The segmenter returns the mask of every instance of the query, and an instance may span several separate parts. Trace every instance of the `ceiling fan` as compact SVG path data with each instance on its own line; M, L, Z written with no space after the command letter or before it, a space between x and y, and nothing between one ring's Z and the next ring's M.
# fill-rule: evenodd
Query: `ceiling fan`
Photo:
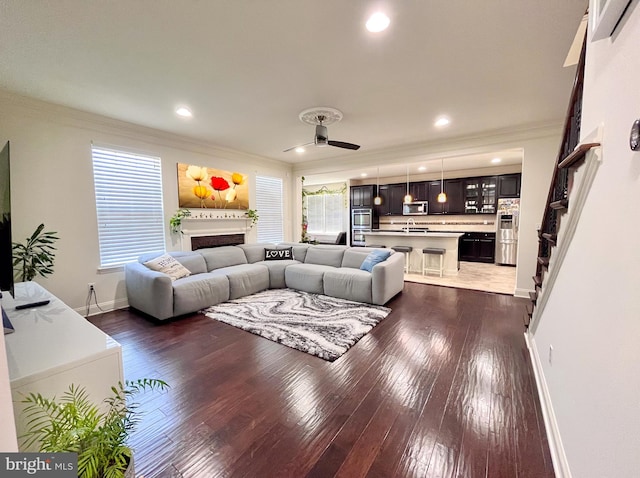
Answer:
M327 125L341 120L343 116L342 112L334 108L326 107L315 107L302 111L299 115L300 120L305 123L315 125L315 133L313 141L300 145L294 146L283 151L286 152L307 146L314 145L321 147L331 146L353 150L358 150L361 146L356 144L340 141L329 140Z

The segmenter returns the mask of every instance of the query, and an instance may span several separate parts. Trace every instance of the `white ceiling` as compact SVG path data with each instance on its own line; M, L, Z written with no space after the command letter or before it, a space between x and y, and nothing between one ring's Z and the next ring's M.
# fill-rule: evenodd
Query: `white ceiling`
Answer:
M588 2L584 0L541 1L379 0L315 0L219 0L197 1L117 0L111 1L59 0L55 2L4 0L0 4L0 86L9 91L206 141L228 148L291 163L339 157L357 158L375 151L493 131L562 121L569 98L575 68L561 67ZM345 113L342 121L329 126L330 139L361 144L359 152L330 147L312 148L302 155L282 149L312 140L314 128L298 120L299 111L315 106L331 106ZM378 9L388 12L392 25L383 33L371 34L363 27L368 15ZM190 106L195 116L187 120L173 114L177 105ZM442 114L452 117L452 125L439 131L432 123Z

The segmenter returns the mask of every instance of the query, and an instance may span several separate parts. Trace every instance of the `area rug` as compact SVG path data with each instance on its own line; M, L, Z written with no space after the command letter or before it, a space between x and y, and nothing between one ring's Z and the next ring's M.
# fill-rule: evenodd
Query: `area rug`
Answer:
M273 289L226 302L208 308L202 311L207 316L287 346L319 357L328 361L335 361L391 312L389 308L289 289Z

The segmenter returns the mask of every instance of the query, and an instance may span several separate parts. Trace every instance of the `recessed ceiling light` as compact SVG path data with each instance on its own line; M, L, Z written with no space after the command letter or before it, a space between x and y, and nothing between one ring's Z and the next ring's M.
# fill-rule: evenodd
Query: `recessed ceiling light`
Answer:
M440 117L435 121L434 125L437 127L442 127L446 126L450 124L450 119L446 117Z
M303 147L296 147L295 150L296 153L301 153L305 152L305 148Z
M501 158L496 157L491 160L491 163L499 163L501 162Z
M427 167L425 166L420 166L419 168L418 166L418 171L421 171L422 172L427 170Z
M181 116L182 117L189 118L193 116L192 112L187 108L185 107L178 107L175 111L177 115Z
M367 177L367 173L361 173L360 176L363 177Z
M367 20L366 25L367 30L374 33L380 32L384 30L389 26L390 22L389 17L385 14L381 12L376 12Z

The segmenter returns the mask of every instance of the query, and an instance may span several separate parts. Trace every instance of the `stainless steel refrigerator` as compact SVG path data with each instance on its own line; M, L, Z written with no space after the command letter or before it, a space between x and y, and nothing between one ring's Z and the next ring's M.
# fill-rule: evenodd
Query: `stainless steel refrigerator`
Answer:
M516 265L518 241L519 213L519 199L513 199L498 199L498 205L496 239L496 244L495 263L502 265Z

